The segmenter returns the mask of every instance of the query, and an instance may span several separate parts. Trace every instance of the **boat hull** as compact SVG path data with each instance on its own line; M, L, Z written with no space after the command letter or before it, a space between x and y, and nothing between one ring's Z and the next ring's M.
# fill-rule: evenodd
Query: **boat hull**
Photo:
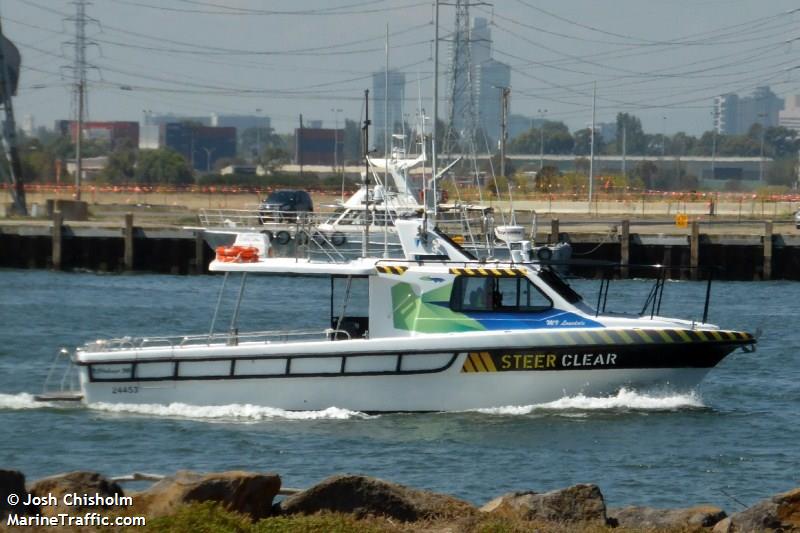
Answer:
M86 403L161 404L182 403L192 405L255 405L295 411L313 411L334 407L370 413L399 412L459 411L506 406L522 406L544 403L575 395L600 396L612 394L624 387L641 390L691 391L704 377L710 368L672 368L662 369L584 370L562 372L557 376L519 372L489 375L461 375L454 373L411 376L325 377L267 379L256 379L233 383L226 381L177 381L141 382L125 384L93 383L83 385Z
M664 389L679 392L692 390L714 366L737 347L753 343L749 335L730 332L703 335L703 340L666 342L681 336L666 332L659 343L653 331L639 330L650 342L636 342L604 344L525 344L503 347L477 346L471 351L445 351L436 346L399 353L382 344L380 350L369 350L371 341L338 341L310 343L287 354L286 346L275 346L268 353L260 346L214 346L181 351L176 349L95 356L80 363L82 392L87 403L173 404L213 405L246 404L292 410L318 410L334 407L366 412L415 411L451 411L537 404L580 394L595 396L612 394L624 387L639 390ZM564 339L582 338L578 332ZM601 337L584 333L588 339Z

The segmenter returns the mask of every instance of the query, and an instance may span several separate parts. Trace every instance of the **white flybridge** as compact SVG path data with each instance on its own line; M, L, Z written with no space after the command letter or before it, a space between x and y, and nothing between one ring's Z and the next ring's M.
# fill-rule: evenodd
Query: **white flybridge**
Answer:
M227 278L240 274L241 282L234 318L227 332L197 335L99 340L85 344L68 355L79 376L79 391L43 394L40 398L80 398L85 402L164 404L176 402L199 405L251 404L291 410L318 410L333 406L366 412L463 410L545 402L580 393L591 395L611 394L623 387L643 388L655 386L684 390L693 388L713 366L738 347L752 349L756 340L748 333L724 330L708 323L658 317L659 281L640 315L611 315L592 308L548 267L526 261L480 262L442 233L427 227L425 220L397 220L396 227L405 258L397 260L362 258L341 262L269 257L269 241L260 233L241 239L238 245L221 251L209 268ZM366 317L352 317L331 307L331 328L319 331L239 332L237 320L246 277L250 275L319 276L366 280L368 287L368 312Z

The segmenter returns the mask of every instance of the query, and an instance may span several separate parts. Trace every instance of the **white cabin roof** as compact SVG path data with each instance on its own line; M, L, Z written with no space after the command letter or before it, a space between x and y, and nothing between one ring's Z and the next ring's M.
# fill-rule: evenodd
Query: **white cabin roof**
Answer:
M209 266L209 271L216 272L242 272L266 274L307 276L328 276L335 275L358 276L365 276L376 273L375 265L381 258L360 258L341 263L336 263L321 261L315 261L304 258L275 258L267 257L254 262L224 262L216 260L212 261Z

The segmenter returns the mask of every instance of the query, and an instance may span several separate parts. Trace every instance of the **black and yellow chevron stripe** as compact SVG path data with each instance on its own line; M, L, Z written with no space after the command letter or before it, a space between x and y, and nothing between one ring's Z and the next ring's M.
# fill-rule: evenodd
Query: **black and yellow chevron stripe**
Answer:
M621 329L599 328L590 330L548 330L550 339L546 339L543 344L548 346L559 345L589 345L612 346L638 344L660 344L710 342L723 342L746 343L751 342L755 339L750 333L720 330L659 329Z
M394 274L401 275L408 270L408 266L390 265L377 265L376 268L379 273L390 274Z
M516 268L498 268L486 267L464 268L454 268L449 269L450 274L468 276L484 276L507 277L524 277L526 272L524 269Z
M496 372L497 370L489 352L470 352L463 365L462 372Z

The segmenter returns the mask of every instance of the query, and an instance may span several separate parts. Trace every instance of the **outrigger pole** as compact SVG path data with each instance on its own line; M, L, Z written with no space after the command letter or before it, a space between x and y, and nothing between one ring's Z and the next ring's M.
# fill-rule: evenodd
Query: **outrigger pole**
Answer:
M434 198L434 220L438 213L438 202L436 182L437 176L437 132L438 110L438 71L439 49L439 0L435 0L435 17L434 60L433 93L433 123L431 139L432 165L432 177L433 181L432 185ZM427 212L428 204L427 195L424 195L425 204L423 212ZM423 119L423 128L424 126L424 117Z
M363 177L362 183L365 188L365 215L362 248L362 255L365 259L368 254L368 249L369 227L370 222L369 217L369 175L370 169L368 157L369 153L369 140L368 129L370 124L369 115L369 89L365 90L365 117L362 129L364 154L365 171Z

